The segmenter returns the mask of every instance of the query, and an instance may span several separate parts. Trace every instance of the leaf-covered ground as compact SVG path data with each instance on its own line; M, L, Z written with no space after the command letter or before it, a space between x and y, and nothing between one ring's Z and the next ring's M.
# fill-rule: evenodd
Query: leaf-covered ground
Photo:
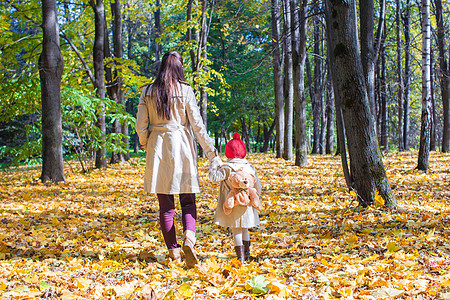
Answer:
M134 159L131 164L112 166L105 171L94 171L88 174L77 173L74 161L66 170L67 183L55 185L42 185L38 180L40 169L11 171L0 175L0 299L7 299L254 299L322 299L326 298L361 299L397 298L402 299L450 299L450 154L432 153L430 159L430 171L426 173L415 171L417 152L386 154L385 163L391 185L399 202L398 210L389 211L379 207L359 211L353 196L346 190L338 156L310 156L307 167L299 167L270 155L251 155L247 158L256 166L263 186L264 211L260 215L263 224L251 231L253 261L240 266L235 257L230 231L212 224L218 187L208 182L206 160L199 162L202 190L198 197L198 249L202 262L195 268L190 270L169 260L159 228L156 197L143 194L144 161ZM177 221L179 236L181 224L178 208Z

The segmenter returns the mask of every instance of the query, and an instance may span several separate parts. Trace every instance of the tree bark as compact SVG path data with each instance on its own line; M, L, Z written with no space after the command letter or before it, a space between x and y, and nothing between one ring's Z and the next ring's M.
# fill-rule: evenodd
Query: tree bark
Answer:
M93 50L94 73L95 81L95 85L97 97L101 99L105 98L104 66L103 60L104 56L105 28L106 27L105 20L105 13L103 0L91 0L90 4L94 11L95 17L95 38ZM103 145L105 141L106 128L105 119L105 108L103 103L97 113L97 118L96 125L100 130L102 136L101 140ZM102 144L97 150L96 148L95 163L95 168L106 168L106 149Z
M441 94L443 105L443 123L442 146L442 152L450 152L450 84L450 71L448 61L449 52L446 53L445 36L445 30L443 18L442 0L435 0L436 11L437 27L437 40L439 52L440 78L441 90Z
M306 116L306 103L304 87L304 73L306 54L306 34L307 24L306 20L307 4L307 0L303 0L300 6L298 0L290 0L291 16L291 25L292 47L293 78L294 92L293 96L295 100L295 149L296 153L295 162L295 166L301 166L307 164L307 139Z
M247 126L245 117L242 117L241 123L242 127L242 139L244 142L246 146L247 152L251 153L251 147L249 135L249 129Z
M133 39L134 35L136 31L136 29L135 29L139 24L136 23L128 18L125 17L124 21L125 25L125 29L127 37L126 48L127 49L126 54L128 59L133 59L134 55L133 54L133 44L134 46ZM129 10L130 4L127 2L125 2L124 7L125 12L128 8Z
M336 155L340 155L341 159L341 163L347 187L351 190L354 184L352 177L349 170L347 156L346 141L344 123L342 112L338 86L337 85L337 77L335 67L334 57L331 56L331 45L336 43L336 37L333 37L330 32L331 28L328 26L326 26L327 36L328 52L327 56L329 63L329 70L332 86L334 98L336 119L337 144L337 148ZM327 24L331 23L330 16L327 12L325 15Z
M366 83L368 97L371 111L374 117L376 116L375 101L375 61L376 57L374 41L374 0L360 0L360 26L361 48L361 53L362 65Z
M385 27L386 7L386 0L380 0L380 10L379 15L378 26L375 39L374 52L374 59L375 63L376 63L380 49L382 40L382 36L386 35L385 34L385 30L386 26Z
M336 65L333 54L331 56L331 52L332 45L337 43L337 36L331 33L331 27L327 25L331 24L331 16L328 12L328 5L325 4L325 16L327 27L326 25L327 47L327 58L329 62L328 64L331 81L333 90L335 105L336 122L337 144L336 155L340 155L341 159L341 163L346 184L349 190L353 188L354 182L348 166L345 131L344 124L343 116L342 115L341 102L339 93L337 75L335 67Z
M431 89L430 96L431 94L431 119L430 140L430 151L435 151L436 149L436 120L437 120L435 104L435 88L434 83L437 78L435 78L434 65L435 67L434 56L432 51L430 51L431 59L431 63L430 67ZM431 30L432 32L432 27Z
M405 77L404 98L403 121L403 131L404 149L409 150L410 119L410 109L411 111L410 102L411 80L411 49L410 26L411 22L410 7L410 0L406 0L406 10L404 16L404 26L405 48Z
M284 78L285 92L284 97L285 107L285 135L283 157L286 160L293 160L293 96L294 91L293 82L293 74L292 51L292 44L291 37L289 33L291 26L291 18L289 0L283 0L284 8L284 26L286 35L285 36L285 53Z
M431 32L430 9L430 0L422 0L422 104L421 127L418 161L417 169L424 171L427 171L429 164L430 143L432 115L431 114L431 70L430 66L431 62Z
M206 20L206 16L207 2L206 0L202 0L202 13L201 20L200 41L198 47L197 58L197 62L198 66L196 67L197 71L198 71L205 66L201 66L201 62L207 60L207 48L208 26ZM200 101L200 110L204 125L207 127L207 93L205 88L203 85L199 85Z
M276 123L275 127L276 133L276 157L280 159L283 155L284 145L284 119L283 98L284 100L283 91L283 84L282 63L280 49L280 27L279 4L278 0L272 0L271 9L271 14L272 18L271 22L272 28L272 47L273 49L272 53L273 63L274 85L275 113L275 117Z
M365 79L361 64L356 23L356 6L354 0L326 0L327 25L331 43L330 51L331 63L335 65L331 68L340 76L334 76L340 99L349 150L351 175L354 181L354 187L358 196L358 200L361 206L372 205L376 189L384 200L386 206L396 206L397 203L388 182L383 164L376 137L374 120L371 111L365 83Z
M116 0L115 9L113 33L114 49L114 53L115 57L120 61L116 63L118 72L117 76L118 90L118 99L117 103L121 104L126 113L126 107L124 91L123 86L123 79L121 76L122 71L120 62L123 58L123 49L122 22L121 5L119 0ZM124 135L123 142L126 146L127 151L129 148L129 131L128 124L124 123L120 125L122 134ZM128 152L126 153L121 153L120 161L127 161L131 158Z
M386 53L385 48L386 50L385 41L385 35L383 35L382 42L380 48L381 67L380 72L380 89L381 111L381 119L380 142L380 146L383 151L388 151L388 137L389 133L388 118L388 101L387 96L388 98L387 84L388 86L387 80Z
M270 138L271 137L274 130L276 124L276 120L274 120L268 130L267 125L268 124L264 123L264 129L263 133L264 137L263 145L260 150L262 153L266 153L267 152L269 148Z
M63 160L62 147L61 103L60 91L61 85L61 79L64 65L64 61L60 51L59 30L57 19L57 8L55 0L42 0L43 38L42 51L39 58L39 71L41 86L42 114L42 166L41 181L44 183L48 181L55 181L53 182L65 181Z
M199 36L195 29L192 29L191 25L188 24L187 35L186 37L190 47L189 53L190 53L191 62L192 70L194 77L193 82L194 80L194 84L193 88L195 89L197 69L196 68L198 64L193 46L191 44L192 41L196 41L198 45L199 41ZM187 5L187 9L186 22L189 23L192 19L192 12L193 0L189 0Z
M333 143L334 123L334 112L333 114L334 108L334 93L332 84L330 71L329 70L327 84L326 108L326 122L327 120L326 126L327 130L326 131L326 142L325 153L330 155L333 151L334 141Z
M156 0L155 5L154 15L155 23L154 25L155 33L155 77L159 69L160 61L162 50L162 46L158 40L160 37L162 31L161 26L161 17L160 19L161 11L161 5L160 0Z
M322 37L320 36L319 21L319 16L315 15L313 18L314 44L314 67L313 82L311 83L314 87L313 90L314 96L311 96L312 107L313 123L313 137L312 154L320 154L321 134L321 123L323 107L322 103L323 99L322 92L322 85L321 80L322 76L321 71L322 73L320 54L320 45ZM317 0L315 1L316 13L318 12L317 6L319 5Z
M382 93L381 72L381 60L377 59L375 63L375 108L376 112L375 117L375 121L376 131L379 142L380 145L381 143L381 139L382 107Z
M120 0L116 0L113 2L111 2L111 10L113 18L113 24L112 28L113 34L114 54L115 62L114 82L111 81L111 87L114 91L114 99L116 103L122 106L125 111L125 105L124 92L122 87L123 85L123 80L121 76L121 61L123 57L122 28L121 13L121 7ZM128 136L128 124L121 124L117 119L113 124L113 132L115 133L122 134L126 137ZM127 154L120 152L112 153L111 159L111 163L124 163L127 159ZM128 138L123 138L123 142L128 146ZM107 39L105 35L105 45Z
M400 23L401 15L401 4L400 0L396 0L396 26L397 24L396 33L396 37L397 41L396 45L397 63L398 90L397 97L397 106L398 118L397 129L398 145L399 151L404 151L403 126L403 90L404 86L403 79L402 58L402 54L401 52L402 48L401 29L401 21Z

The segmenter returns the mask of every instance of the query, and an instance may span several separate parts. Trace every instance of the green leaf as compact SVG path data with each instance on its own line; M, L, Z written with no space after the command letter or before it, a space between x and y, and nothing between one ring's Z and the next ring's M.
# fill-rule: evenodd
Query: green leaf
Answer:
M251 277L249 285L252 287L252 293L255 294L262 294L268 292L269 288L268 287L269 282L265 281L265 280L264 276L260 275L257 276L252 278Z
M45 282L41 282L40 284L39 282L39 287L41 291L44 290L46 290L50 288L51 286L49 283Z

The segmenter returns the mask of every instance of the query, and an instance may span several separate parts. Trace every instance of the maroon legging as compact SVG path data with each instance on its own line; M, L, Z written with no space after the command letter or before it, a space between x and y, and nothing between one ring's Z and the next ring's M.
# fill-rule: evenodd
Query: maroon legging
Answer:
M175 207L174 200L174 195L162 194L156 194L159 202L160 214L160 224L164 239L165 242L168 249L173 249L178 247L177 243L176 232L174 222ZM182 212L182 216L183 232L187 230L195 231L197 214L195 198L195 194L179 194Z

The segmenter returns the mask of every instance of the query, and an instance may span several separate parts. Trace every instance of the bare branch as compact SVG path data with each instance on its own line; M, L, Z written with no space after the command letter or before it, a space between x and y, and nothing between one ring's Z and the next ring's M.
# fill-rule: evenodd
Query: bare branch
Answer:
M94 86L95 86L95 79L92 72L87 63L84 59L81 54L77 48L69 38L64 34L60 34L60 36L66 40L77 55L85 68L85 70L91 81Z

